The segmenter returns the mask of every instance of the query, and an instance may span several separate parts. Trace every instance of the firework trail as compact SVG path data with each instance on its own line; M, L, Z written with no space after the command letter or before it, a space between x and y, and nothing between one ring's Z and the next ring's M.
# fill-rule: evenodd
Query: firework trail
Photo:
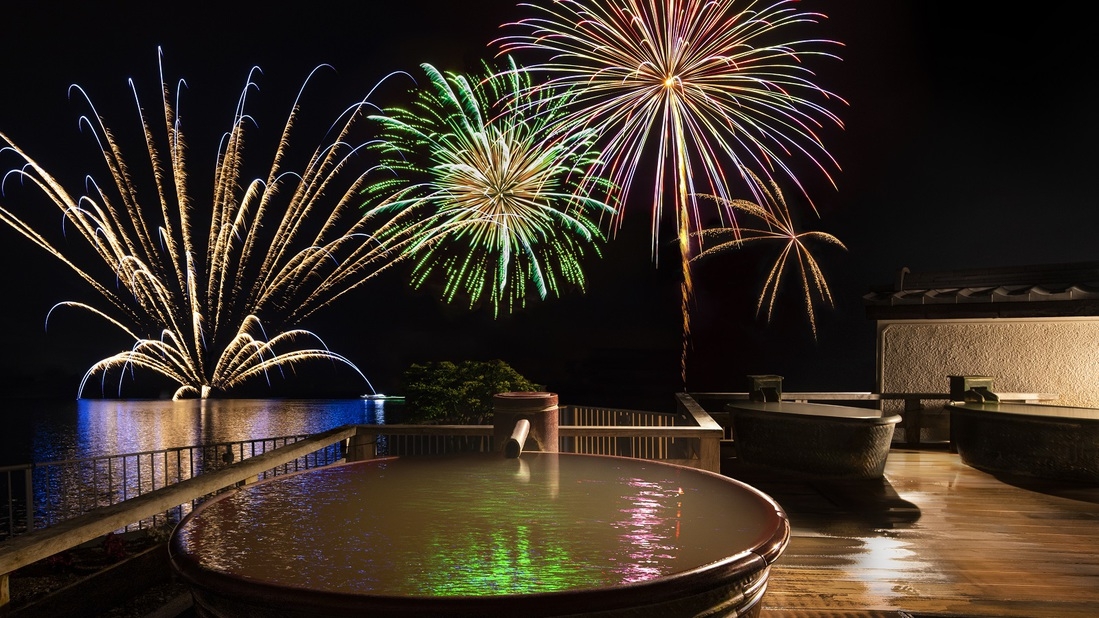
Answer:
M86 195L75 196L5 135L0 132L0 154L14 156L19 163L2 178L8 193L18 184L32 186L63 215L63 231L76 230L107 269L100 273L64 243L50 240L7 205L0 206L0 220L68 266L106 301L101 307L71 300L54 306L89 310L133 339L132 348L100 360L87 370L78 390L78 398L91 378L118 371L120 378L138 368L159 373L179 384L175 397L203 397L233 389L245 381L307 361L327 360L347 364L366 380L350 360L329 350L316 334L294 326L401 258L401 247L412 239L386 227L387 222L362 218L354 204L366 176L348 169L362 146L347 141L355 124L367 115L366 100L348 108L299 172L286 169L291 133L298 118L301 90L292 106L266 176L249 180L242 175L246 128L254 124L244 107L258 70L253 68L238 101L230 130L222 138L215 166L209 220L196 221L191 194L183 129L160 63L163 140L157 142L154 122L137 107L155 194L150 200L135 184L118 144L80 87L71 88L85 98L92 113L80 121L94 132L112 183L104 186L88 176ZM384 246L375 240L380 233L390 239Z
M832 296L819 264L805 245L805 241L811 239L847 249L838 238L825 232L816 231L798 232L778 185L772 184L770 190L764 193L764 206L748 200L728 200L724 206L749 217L734 228L710 228L699 233L713 243L693 258L693 262L762 242L780 241L785 243L769 272L757 302L757 312L762 312L766 303L766 317L770 320L781 283L788 268L795 267L800 286L804 295L806 312L815 337L816 325L813 298L817 298L829 306L833 305ZM702 197L718 200L714 195Z
M733 184L742 185L757 202L765 201L769 182L783 179L803 188L787 159L797 155L809 161L830 179L829 170L838 167L823 145L818 131L827 124L843 125L820 101L844 102L815 84L805 61L815 56L835 57L827 50L839 44L814 38L789 38L824 16L797 11L792 0L611 0L558 0L541 4L523 4L536 16L505 25L510 32L497 41L502 53L539 55L527 68L541 78L536 86L574 99L562 122L599 131L605 159L592 170L592 178L605 177L628 194L645 162L653 166L651 227L653 256L656 260L662 217L674 218L684 278L682 285L683 335L682 375L685 383L692 293L690 261L703 237L699 234L710 216L733 230L738 228ZM702 212L701 194L716 196L714 213Z
M370 214L396 214L393 222L408 222L390 230L419 238L407 251L416 256L412 282L416 288L433 279L442 279L442 296L448 303L461 296L472 306L486 300L497 314L524 306L529 297L560 296L565 285L584 288L582 261L587 251L599 255L599 217L614 215L612 206L581 191L581 184L597 160L594 131L558 122L569 101L568 96L543 97L531 90L527 75L510 62L506 70L495 72L486 64L484 78L441 72L429 64L422 65L428 81L410 107L396 107L373 117L386 127L376 147L389 176L370 184L365 191Z

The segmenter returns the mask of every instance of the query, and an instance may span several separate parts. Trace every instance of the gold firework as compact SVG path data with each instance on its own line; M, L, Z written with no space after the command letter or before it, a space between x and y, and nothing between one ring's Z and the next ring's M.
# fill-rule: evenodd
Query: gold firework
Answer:
M300 322L398 260L409 235L385 230L389 222L359 216L356 199L366 176L352 167L361 146L351 142L353 126L365 116L366 100L349 107L298 172L287 169L292 154L290 137L298 117L302 92L319 67L305 80L288 116L265 177L245 178L243 154L250 120L244 105L259 69L251 70L238 102L231 128L223 137L217 155L211 197L203 210L211 217L200 221L189 190L186 141L171 91L164 80L160 62L163 139L158 143L153 123L138 110L155 193L151 199L133 181L120 146L79 87L92 112L80 120L95 133L112 184L104 186L89 178L87 194L76 196L1 132L1 152L16 156L19 163L4 176L4 185L31 184L63 215L66 229L76 229L111 275L96 274L77 257L32 226L9 205L0 205L0 220L68 266L107 302L102 307L70 300L57 305L84 309L106 320L134 340L131 348L101 359L87 370L77 393L82 395L89 379L135 368L154 371L178 383L174 397L201 397L235 388L245 381L304 361L329 360L346 364L362 375L350 360L329 350L315 333L296 327ZM388 239L384 246L375 239L382 230Z

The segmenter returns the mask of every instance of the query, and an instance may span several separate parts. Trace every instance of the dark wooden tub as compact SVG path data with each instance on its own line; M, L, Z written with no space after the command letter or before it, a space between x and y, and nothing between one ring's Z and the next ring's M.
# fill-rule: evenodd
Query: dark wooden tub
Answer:
M895 414L884 416L873 409L824 404L779 401L775 402L738 402L728 404L737 456L743 464L771 468L813 477L839 479L869 479L882 477L894 429L901 417Z
M1029 404L952 402L946 406L950 412L952 440L964 463L989 472L1095 484L1099 484L1099 409Z

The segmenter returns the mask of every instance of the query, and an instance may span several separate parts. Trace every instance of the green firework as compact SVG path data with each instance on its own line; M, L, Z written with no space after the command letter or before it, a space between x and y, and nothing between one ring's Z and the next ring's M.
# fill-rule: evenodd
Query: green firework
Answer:
M418 288L439 281L444 301L467 300L471 307L487 301L496 313L524 307L529 297L559 296L569 287L584 289L583 260L589 255L599 256L600 221L615 214L612 205L581 190L592 166L598 163L594 131L572 128L557 122L568 100L541 98L530 86L527 75L512 62L504 71L494 71L487 64L483 78L443 72L428 64L421 65L428 79L408 107L393 107L374 117L383 125L383 138L377 146L387 176L364 189L368 217L394 213L406 226L422 230L408 250L413 254L412 285ZM606 183L596 183L601 195L608 195Z

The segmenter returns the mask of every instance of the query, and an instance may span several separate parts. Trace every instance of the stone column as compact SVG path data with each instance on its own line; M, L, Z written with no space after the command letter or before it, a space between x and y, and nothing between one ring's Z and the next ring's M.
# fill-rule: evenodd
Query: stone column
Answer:
M518 421L525 419L530 423L529 435L522 450L549 452L558 452L558 397L557 393L539 392L509 392L493 395L494 450L502 452Z

